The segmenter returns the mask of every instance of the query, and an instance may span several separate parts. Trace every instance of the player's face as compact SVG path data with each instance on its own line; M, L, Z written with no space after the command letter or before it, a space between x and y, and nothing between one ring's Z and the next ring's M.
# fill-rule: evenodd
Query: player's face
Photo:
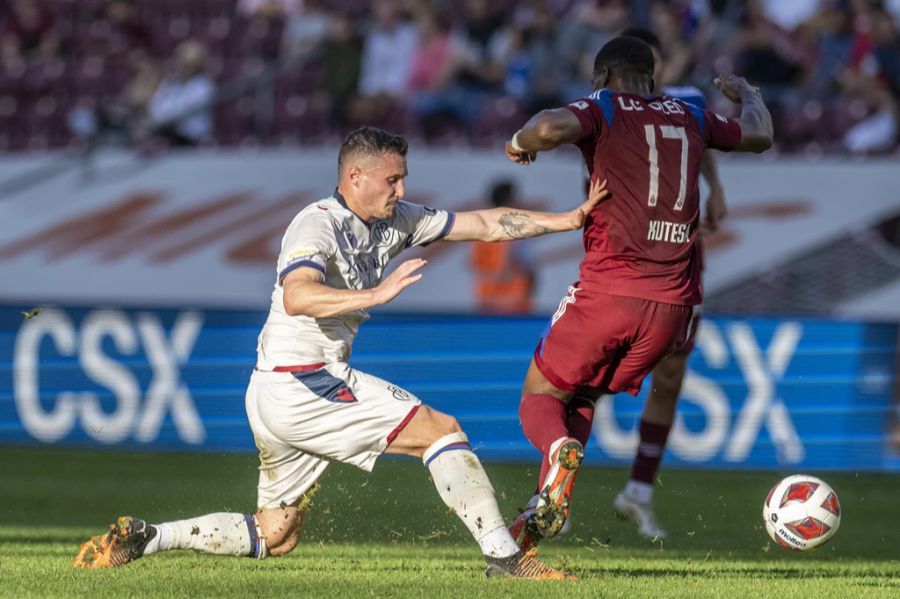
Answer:
M366 205L366 211L372 219L388 219L394 216L399 200L405 196L404 178L408 175L406 158L395 153L386 153L372 159L360 175L360 189Z

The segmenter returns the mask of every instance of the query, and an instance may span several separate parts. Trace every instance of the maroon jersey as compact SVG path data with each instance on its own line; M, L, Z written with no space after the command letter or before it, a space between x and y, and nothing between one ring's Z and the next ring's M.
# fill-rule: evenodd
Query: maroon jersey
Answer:
M580 279L611 295L627 296L673 304L696 304L702 301L699 255L695 246L700 218L699 177L702 156L707 147L730 152L741 142L741 128L736 121L670 97L645 97L603 89L566 107L579 119L583 133L577 144L581 150L592 181L607 179L610 197L599 204L586 221L583 239L586 254L580 266Z

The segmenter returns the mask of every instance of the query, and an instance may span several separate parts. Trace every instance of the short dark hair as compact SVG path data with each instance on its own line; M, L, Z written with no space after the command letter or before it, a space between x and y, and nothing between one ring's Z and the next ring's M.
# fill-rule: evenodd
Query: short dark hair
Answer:
M619 36L606 43L596 55L594 63L593 74L595 78L599 75L601 70L606 68L622 77L637 76L652 80L654 72L654 57L650 46L642 40L628 36Z
M343 166L345 159L351 155L375 156L386 152L396 154L405 157L408 150L408 142L403 136L397 135L376 127L362 127L350 133L342 144L339 151L338 162L339 169Z
M622 36L633 37L641 40L662 54L662 46L659 38L652 30L640 27L634 26L626 29L620 34Z
M515 185L512 180L506 179L501 179L493 184L490 191L490 201L492 206L497 207L502 207L509 206L515 195Z

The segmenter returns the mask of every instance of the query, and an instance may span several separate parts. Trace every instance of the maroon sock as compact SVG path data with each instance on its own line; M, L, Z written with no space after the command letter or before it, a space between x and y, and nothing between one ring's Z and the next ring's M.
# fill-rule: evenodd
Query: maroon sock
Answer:
M573 437L579 440L582 444L586 446L592 431L592 424L595 408L595 403L591 400L579 397L575 397L570 400L566 407L566 425L569 436Z
M519 408L520 421L526 438L543 454L547 454L552 443L558 439L568 435L566 427L566 406L557 398L548 394L528 394L522 398Z
M566 428L568 436L575 438L585 446L590 437L595 406L593 401L582 398L574 398L565 406L566 416ZM550 464L547 458L541 461L541 470L539 475L538 484L540 488L550 468Z
M567 416L565 404L555 397L547 394L529 394L522 398L519 408L519 414L524 434L529 440L543 455L541 462L541 470L537 485L540 486L549 468L547 456L553 442L569 434L566 425Z
M668 435L671 427L666 425L655 424L641 419L639 427L640 442L631 473L631 480L653 484L660 466Z

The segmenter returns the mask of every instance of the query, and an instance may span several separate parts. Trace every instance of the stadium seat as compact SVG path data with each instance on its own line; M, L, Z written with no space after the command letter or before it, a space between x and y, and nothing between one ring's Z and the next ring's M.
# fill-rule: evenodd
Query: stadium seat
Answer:
M219 83L258 76L280 56L284 23L276 19L251 18L237 12L238 0L133 0L138 17L152 39L152 51L161 64L167 64L174 46L187 39L199 39L209 51L209 73ZM110 25L106 22L109 0L47 0L46 5L53 13L62 44L59 61L37 61L26 68L13 65L0 65L0 96L10 95L21 105L47 95L54 96L61 112L73 105L74 99L94 94L101 101L121 93L131 74L109 54ZM844 99L839 92L815 101L779 100L771 103L777 140L781 150L813 152L838 148L847 131L872 113L872 106ZM486 100L483 114L467 127L443 114L421 120L404 106L388 107L378 121L412 136L420 136L431 143L488 146L499 144L527 117L519 101L508 97ZM297 97L311 97L319 90L321 70L309 65L280 76L271 95L273 116L280 114L313 139L333 134L334 123L314 123L316 110L287 116L286 105L298 106ZM375 0L330 0L321 4L326 10L349 15L363 33ZM710 72L730 72L735 65L725 52L712 52L698 55L693 74L695 78ZM224 125L222 138L238 143L241 137L256 135L252 124L241 118ZM488 4L492 14L508 17L519 13L522 3L515 0L493 0ZM709 94L711 109L728 116L737 116L738 108L718 93ZM577 0L552 0L545 5L566 20L581 2ZM450 18L458 21L465 12L465 2L442 2ZM7 135L3 147L22 146L17 133ZM0 26L9 10L10 2L0 2ZM236 111L233 105L222 110L230 115ZM325 120L335 117L325 110Z

